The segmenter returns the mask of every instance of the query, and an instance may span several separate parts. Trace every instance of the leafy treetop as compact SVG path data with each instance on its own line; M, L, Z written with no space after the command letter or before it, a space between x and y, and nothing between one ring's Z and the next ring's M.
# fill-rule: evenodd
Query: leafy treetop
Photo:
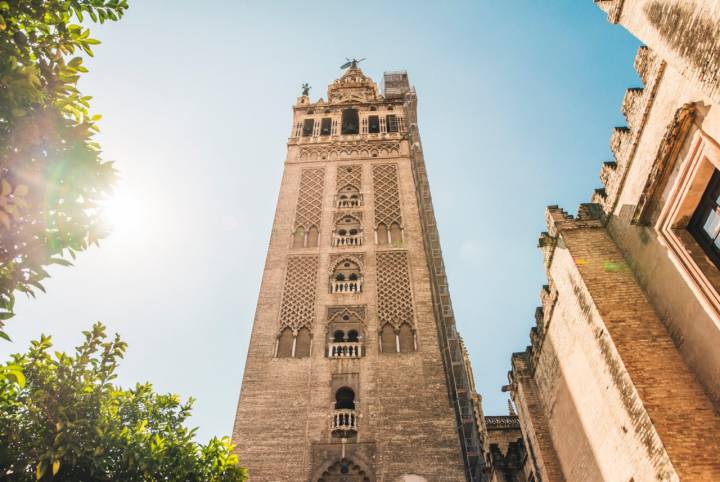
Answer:
M80 54L93 55L92 48L100 42L92 38L84 23L119 19L128 7L126 0L0 0L0 337L8 338L2 330L3 321L13 316L15 293L19 291L33 296L36 289L44 290L41 283L48 275L45 268L51 264L69 265L66 254L72 257L105 235L98 222L98 202L109 194L116 177L112 163L101 160L99 145L93 140L99 117L89 115L89 97L81 94L76 87L80 74L87 72Z
M10 482L52 481L68 482L123 481L241 482L247 479L246 469L240 467L229 440L214 438L204 445L193 442L195 431L185 426L193 401L182 403L176 395L154 393L150 384L138 384L131 390L112 385L119 360L124 356L126 345L117 335L109 342L102 324L95 324L90 332L84 332L85 342L71 355L59 352L51 353L51 339L45 336L33 342L27 353L14 355L12 360L0 368L8 376L0 377L0 479Z

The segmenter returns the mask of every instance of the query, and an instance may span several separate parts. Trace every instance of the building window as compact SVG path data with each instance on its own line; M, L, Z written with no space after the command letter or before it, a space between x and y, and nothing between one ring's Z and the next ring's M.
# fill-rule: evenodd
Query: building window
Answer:
M688 225L688 230L693 236L708 256L716 266L720 267L720 171L715 169L699 203Z
M368 116L368 132L371 133L379 133L380 131L380 124L378 115Z
M304 137L308 137L312 136L314 124L314 120L312 119L305 119L303 123L302 132L302 136Z
M345 135L352 134L359 134L359 119L358 110L350 108L344 110L342 115L342 119L341 134Z
M323 118L321 121L320 135L323 136L327 136L331 135L332 123L332 119L330 118Z
M398 132L398 123L397 116L395 115L387 115L386 119L387 131L387 132L391 133L392 132Z

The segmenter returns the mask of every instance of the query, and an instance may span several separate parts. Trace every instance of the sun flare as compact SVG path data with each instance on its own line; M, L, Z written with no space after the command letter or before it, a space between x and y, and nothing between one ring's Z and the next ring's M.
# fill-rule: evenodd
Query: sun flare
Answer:
M143 229L146 221L146 214L143 209L142 203L138 197L133 195L126 190L119 189L115 194L102 205L101 218L103 223L111 238L116 237L131 238L138 238Z

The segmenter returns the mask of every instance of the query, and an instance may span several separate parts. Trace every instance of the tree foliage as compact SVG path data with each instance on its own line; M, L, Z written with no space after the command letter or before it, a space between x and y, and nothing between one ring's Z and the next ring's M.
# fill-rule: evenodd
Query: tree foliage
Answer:
M92 37L83 23L120 19L128 7L126 0L0 0L0 337L8 338L2 330L3 321L13 316L15 293L20 291L34 296L35 290L44 290L41 283L47 276L46 267L53 264L70 265L64 254L72 257L104 236L98 221L98 202L109 193L116 176L112 163L101 160L99 146L93 139L99 118L89 114L89 97L81 95L76 86L80 75L86 71L81 55L93 55L92 48L100 42Z
M51 339L44 336L33 342L27 354L14 355L12 360L3 367L10 375L0 379L0 479L11 482L40 481L71 481L75 482L118 481L238 482L246 480L246 470L240 467L229 440L213 438L206 446L194 442L194 429L189 429L184 425L191 412L192 399L183 404L176 395L154 393L150 384L138 384L132 389L123 389L112 384L119 361L123 356L127 345L117 337L108 341L102 324L96 324L90 332L84 332L85 340L73 355L57 352L51 354Z

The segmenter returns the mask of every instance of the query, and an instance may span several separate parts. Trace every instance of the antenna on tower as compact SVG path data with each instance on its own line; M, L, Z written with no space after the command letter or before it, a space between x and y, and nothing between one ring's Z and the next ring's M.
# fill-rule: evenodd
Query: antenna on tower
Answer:
M353 59L346 58L347 62L343 64L340 68L345 69L349 67L356 68L359 63L367 59L365 58L359 59L351 58Z

